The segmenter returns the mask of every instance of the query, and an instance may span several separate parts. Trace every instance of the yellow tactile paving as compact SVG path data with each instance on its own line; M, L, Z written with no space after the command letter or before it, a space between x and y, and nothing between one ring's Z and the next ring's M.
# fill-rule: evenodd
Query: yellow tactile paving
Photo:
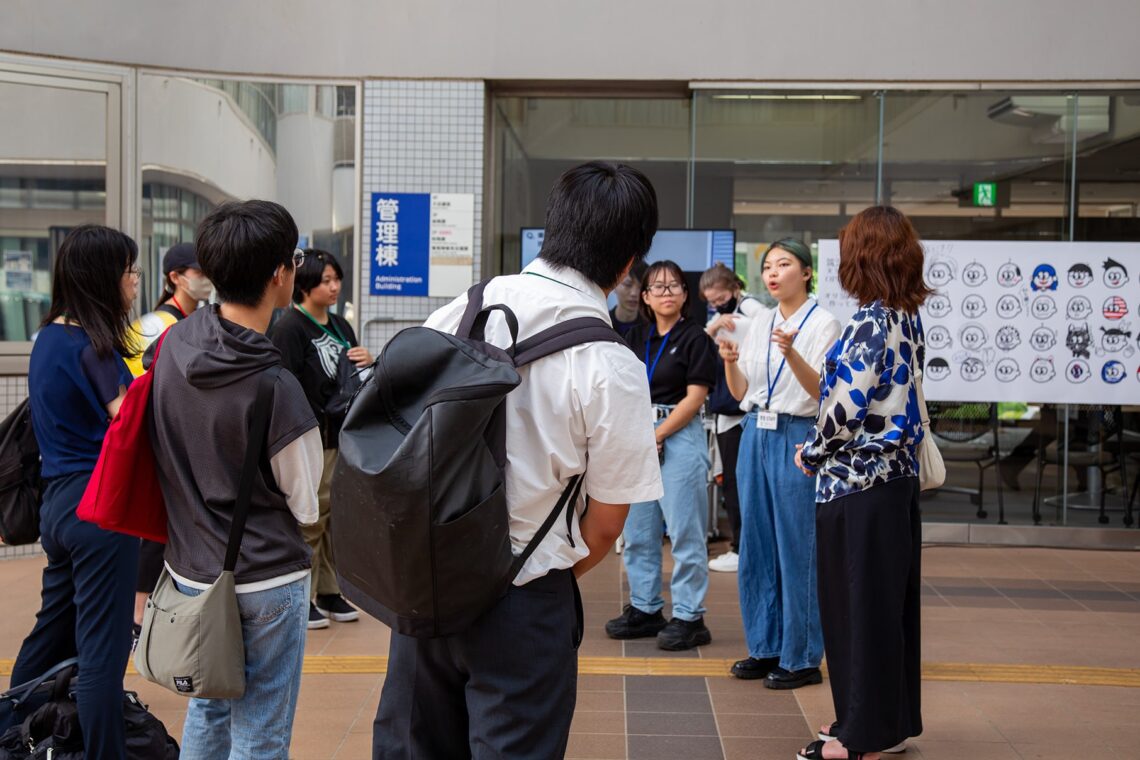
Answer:
M1140 688L1140 669L1013 664L935 663L929 662L923 664L923 680L935 681L1104 686ZM583 675L657 676L728 677L733 660L728 659L608 657L593 656L579 658L579 673ZM388 658L383 656L309 656L305 657L304 674L382 674L386 672ZM0 659L0 676L10 676L13 663L12 659ZM128 673L135 674L133 666L128 666Z

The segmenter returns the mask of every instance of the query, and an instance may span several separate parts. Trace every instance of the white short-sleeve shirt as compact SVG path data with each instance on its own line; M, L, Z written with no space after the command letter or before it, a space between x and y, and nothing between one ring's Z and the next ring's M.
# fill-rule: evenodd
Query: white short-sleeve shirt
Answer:
M768 313L769 309L758 299L745 293L741 293L737 307L734 313L737 317L732 330L723 327L713 336L714 340L721 337L734 341L739 345L743 343L751 326L757 317ZM717 434L725 432L739 424L747 408L742 408L741 414L737 415L716 414L716 430ZM709 318L706 325L722 315L714 312Z
M646 411L651 405L644 364L624 344L599 342L581 345L544 358L520 369L521 384L506 397L506 473L505 488L510 514L510 532L513 551L519 555L556 504L571 477L585 472L584 484L568 534L565 521L557 522L524 566L514 583L519 586L557 569L568 569L589 554L578 527L587 494L592 500L615 504L657 500L663 493L653 426ZM564 320L581 317L596 317L610 323L605 293L580 273L536 259L521 274L494 278L486 287L483 304L506 304L518 318L520 341ZM430 316L424 326L455 333L467 305L465 294ZM504 322L497 313L491 317L486 334L489 341L503 348L511 340Z
M783 355L774 344L769 352L771 331L776 330L790 331L799 329L792 345L811 367L821 370L827 352L839 337L842 328L835 316L818 305L814 299L810 298L788 318L783 318L778 306L756 317L739 349L739 366L748 381L748 387L741 405L746 411L756 405L762 408L768 403L768 408L775 412L814 418L818 410L818 402L802 387L792 371L786 364L781 372L780 366L784 359ZM769 378L774 384L771 400L768 395Z

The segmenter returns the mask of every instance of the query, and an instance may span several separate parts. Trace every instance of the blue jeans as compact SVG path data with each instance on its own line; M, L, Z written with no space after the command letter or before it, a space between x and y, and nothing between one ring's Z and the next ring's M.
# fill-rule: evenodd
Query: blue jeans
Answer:
M815 478L805 476L794 464L795 446L804 442L814 422L810 418L779 414L777 430L758 430L756 411L751 411L742 422L742 437L737 466L737 481L741 513L741 531L738 574L740 604L749 656L760 659L779 657L781 667L790 670L818 667L824 654L818 603L815 524Z
M689 622L702 617L705 611L704 601L708 585L707 525L707 476L709 465L707 436L698 416L665 440L665 457L661 469L664 494L658 501L631 503L624 530L625 547L623 557L631 590L631 603L637 609L652 614L662 609L662 523L669 534L674 563L671 585L673 616Z
M84 742L84 756L92 760L118 760L126 757L123 711L123 675L129 657L135 581L139 552L139 539L101 529L78 518L75 511L91 475L89 471L47 479L40 514L41 543L49 561L43 572L41 605L33 630L24 641L13 668L11 682L14 686L32 680L63 660L78 656L79 662L76 697ZM13 721L27 716L10 713L0 726L2 732Z
M246 657L244 696L235 700L190 699L183 732L181 760L288 760L292 726L297 703L304 655L311 576L270 590L238 595ZM189 596L202 592L178 584L178 589Z

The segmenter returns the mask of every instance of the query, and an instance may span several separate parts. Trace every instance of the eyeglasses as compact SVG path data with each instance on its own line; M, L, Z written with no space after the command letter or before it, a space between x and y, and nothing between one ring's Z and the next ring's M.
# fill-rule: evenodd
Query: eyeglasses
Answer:
M131 267L126 270L125 275L141 279L143 275L143 270L137 267Z
M671 282L669 283L655 283L648 285L646 289L651 295L660 296L667 294L676 294L684 292L684 284L679 282Z
M306 255L304 251L300 248L296 248L293 253L293 257L292 257L294 268L299 268L303 263Z

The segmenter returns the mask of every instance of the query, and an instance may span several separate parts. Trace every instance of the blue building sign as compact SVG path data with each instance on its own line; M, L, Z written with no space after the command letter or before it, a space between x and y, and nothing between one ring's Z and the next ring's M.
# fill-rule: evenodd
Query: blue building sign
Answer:
M426 296L429 292L431 195L427 193L377 193L372 193L371 258L370 294L377 295Z

